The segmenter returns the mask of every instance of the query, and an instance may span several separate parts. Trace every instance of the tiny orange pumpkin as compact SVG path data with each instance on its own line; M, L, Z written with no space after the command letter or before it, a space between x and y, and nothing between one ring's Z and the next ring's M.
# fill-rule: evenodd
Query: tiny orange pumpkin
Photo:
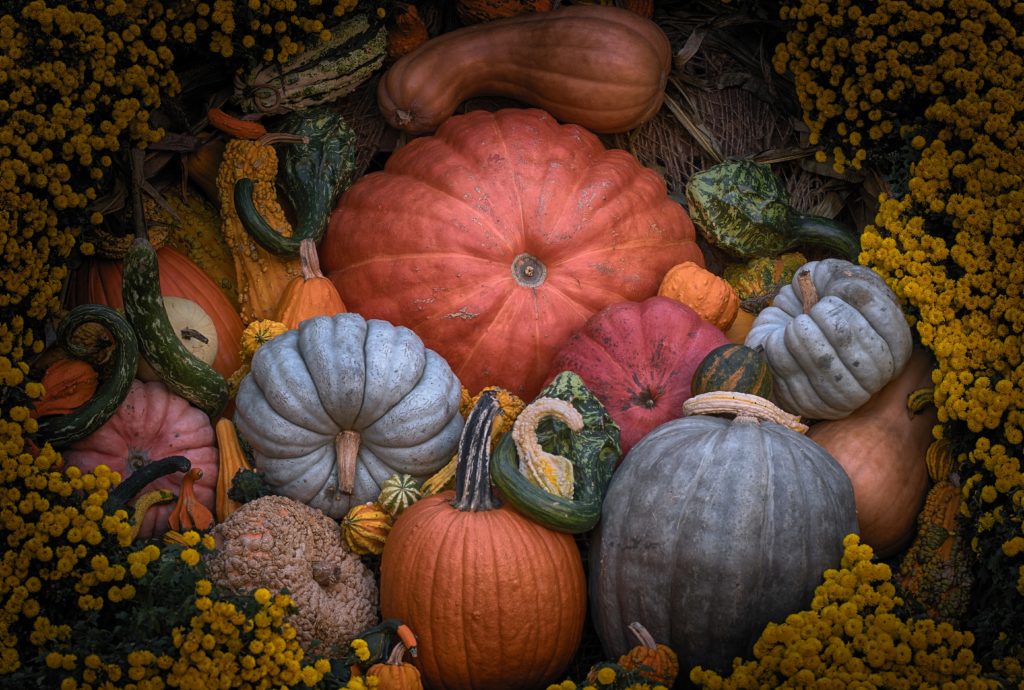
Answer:
M378 681L378 687L384 690L423 690L423 683L420 672L413 664L407 663L402 660L407 647L399 640L386 661L371 666L367 671L367 677L376 677Z
M663 644L658 644L648 630L640 622L633 622L628 626L630 631L637 640L639 644L628 651L619 658L618 664L628 670L635 670L652 682L671 687L675 681L679 670L678 656L673 649Z
M348 311L338 290L330 279L326 278L321 271L315 242L311 239L305 239L300 242L299 252L301 275L293 278L286 288L278 304L278 315L277 320L289 329L297 328L301 321L317 316L329 316Z

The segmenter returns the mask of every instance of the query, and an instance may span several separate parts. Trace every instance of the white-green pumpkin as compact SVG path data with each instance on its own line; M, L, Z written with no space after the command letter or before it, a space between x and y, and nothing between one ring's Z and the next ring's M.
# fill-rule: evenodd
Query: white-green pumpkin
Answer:
M235 402L235 425L252 448L255 466L275 493L304 502L339 520L352 505L377 500L381 484L395 473L405 473L421 480L438 470L453 456L464 423L459 411L461 384L445 360L424 345L413 331L379 320L366 320L352 312L310 319L261 347L253 359L250 373L242 380Z
M759 313L744 343L748 348L762 348L774 378L774 399L786 411L812 419L840 419L849 415L900 373L908 362L912 348L912 334L896 297L879 275L870 269L839 259L807 262L797 271L791 284L783 287L770 306Z

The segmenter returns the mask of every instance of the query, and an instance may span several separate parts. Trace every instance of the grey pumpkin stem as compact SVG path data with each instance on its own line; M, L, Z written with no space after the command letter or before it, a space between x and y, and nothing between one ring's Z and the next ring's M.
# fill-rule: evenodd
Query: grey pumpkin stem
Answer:
M502 504L492 493L490 484L491 430L495 418L500 408L495 391L484 391L468 416L459 442L455 481L455 497L450 505L461 511L480 512L498 508Z

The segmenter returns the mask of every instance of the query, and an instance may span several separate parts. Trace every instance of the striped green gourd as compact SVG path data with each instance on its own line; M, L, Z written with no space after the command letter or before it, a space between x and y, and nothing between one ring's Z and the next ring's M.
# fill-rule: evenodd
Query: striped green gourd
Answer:
M742 345L730 343L718 347L708 353L695 370L691 383L691 393L695 396L699 394L716 391L727 391L747 393L770 399L773 387L773 378L765 356L760 348L755 349Z

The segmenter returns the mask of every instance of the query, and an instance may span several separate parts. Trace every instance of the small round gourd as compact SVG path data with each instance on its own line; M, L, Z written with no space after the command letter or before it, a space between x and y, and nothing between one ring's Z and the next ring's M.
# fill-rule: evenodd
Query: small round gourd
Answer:
M275 493L293 498L323 511L333 519L340 519L352 505L377 500L381 483L397 471L421 479L437 471L450 459L458 443L463 421L459 411L461 385L442 356L426 348L413 331L378 320L366 320L354 312L311 318L261 346L253 357L250 373L243 378L236 397L235 426L252 448L254 465Z
M421 482L411 475L403 473L396 473L382 483L378 503L391 517L396 517L403 511L422 497Z
M377 502L369 502L353 506L340 522L342 538L351 552L361 555L381 555L393 523L392 517Z
M763 348L775 380L775 400L787 411L812 419L841 419L857 409L903 370L911 355L912 335L896 297L879 275L870 269L839 259L809 262L797 271L791 284L782 287L772 304L759 313L743 344Z
M806 608L825 569L839 566L843 551L843 537L858 530L852 484L840 465L816 443L788 427L752 417L761 407L777 409L767 401L745 405L734 419L690 413L704 397L725 398L727 394L715 393L692 397L684 406L688 416L661 425L634 446L613 476L591 544L590 596L595 628L608 655L624 654L633 646L627 625L641 620L654 638L672 646L683 669L700 665L726 674L735 656L747 656L766 624Z
M695 370L690 387L692 395L717 391L733 391L753 394L765 398L770 398L772 391L772 374L761 350L731 343L727 343L716 348L707 354Z

